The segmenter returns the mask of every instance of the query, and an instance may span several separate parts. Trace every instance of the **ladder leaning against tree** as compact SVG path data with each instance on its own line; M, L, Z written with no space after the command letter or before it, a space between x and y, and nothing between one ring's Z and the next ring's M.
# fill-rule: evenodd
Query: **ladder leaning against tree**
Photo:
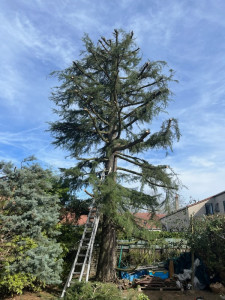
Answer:
M75 259L71 268L70 272L63 290L61 296L61 298L63 298L65 294L66 290L70 285L73 279L74 274L75 275L79 275L79 279L77 280L81 281L85 276L85 281L87 282L89 278L90 268L93 248L99 222L99 217L100 219L99 212L95 204L95 203L94 199L90 208L86 224L85 225L82 237L79 244Z

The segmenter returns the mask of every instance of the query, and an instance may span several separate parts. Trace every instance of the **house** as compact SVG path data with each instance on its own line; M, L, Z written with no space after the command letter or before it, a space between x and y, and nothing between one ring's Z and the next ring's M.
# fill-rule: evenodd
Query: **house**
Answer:
M150 213L146 212L139 212L134 214L137 224L149 230L161 230L162 225L161 227L160 219L166 215L164 214L155 214L153 217ZM71 224L75 226L81 226L86 224L88 216L86 215L82 215L78 218L76 218L76 214L71 212L68 212L63 218L61 221L61 223L66 224Z
M150 230L157 231L161 230L162 225L161 224L160 219L166 215L164 214L156 214L152 215L151 213L145 212L139 212L134 214L137 224L146 229Z
M163 217L160 220L162 224L164 230L171 231L182 231L188 228L188 227L190 223L191 216L196 217L200 217L206 215L211 215L215 214L218 215L225 214L225 191L223 191L223 192L189 205L183 208L179 209L174 212Z
M64 216L60 223L64 224L68 224L76 226L81 226L86 224L88 216L86 215L80 215L79 218L77 218L75 213L69 212L64 212Z

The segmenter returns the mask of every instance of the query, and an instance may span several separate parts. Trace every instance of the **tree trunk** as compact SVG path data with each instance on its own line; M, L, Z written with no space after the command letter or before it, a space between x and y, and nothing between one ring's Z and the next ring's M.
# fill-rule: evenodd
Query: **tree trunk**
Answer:
M99 257L97 270L96 279L99 281L108 282L115 281L116 277L116 271L115 269L117 260L116 253L117 249L116 236L116 231L114 226L110 219L105 215L103 215L103 220L102 229L101 240Z
M103 214L102 227L101 239L100 246L100 250L96 276L97 280L105 282L110 282L115 281L116 277L116 269L115 271L117 260L117 250L116 231L115 227L111 219L107 214ZM109 160L106 164L106 176L112 172L116 172L117 161L114 155L112 155ZM107 203L113 205L113 199L107 199L111 201ZM116 180L116 176L114 179Z

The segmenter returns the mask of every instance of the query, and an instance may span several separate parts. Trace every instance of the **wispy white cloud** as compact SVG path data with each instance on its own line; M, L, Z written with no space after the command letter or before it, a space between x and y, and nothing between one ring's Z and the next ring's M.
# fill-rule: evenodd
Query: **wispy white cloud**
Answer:
M182 192L183 198L191 196L198 200L225 189L223 181L225 166L224 155L225 139L224 122L225 104L224 98L225 92L225 42L223 38L225 23L223 14L225 7L224 0L209 0L206 6L204 1L183 0L161 1L136 0L94 1L89 0L75 1L70 0L62 1L58 0L52 1L37 0L31 1L14 1L13 5L3 0L0 4L1 9L0 18L1 25L0 32L2 41L0 45L1 61L0 87L1 91L0 111L1 121L0 141L1 145L0 157L15 160L34 154L44 162L60 166L71 166L74 162L63 158L68 154L59 149L55 150L50 144L51 139L45 130L44 121L54 118L51 114L48 98L51 86L57 85L55 80L46 81L46 77L52 70L65 68L75 59L79 59L79 52L82 48L81 38L86 31L95 42L102 35L110 36L114 28L121 28L134 31L143 55L143 60L149 59L165 60L176 72L176 77L181 82L174 87L175 101L169 108L169 115L179 118L182 136L181 141L174 144L174 152L166 157L164 152L148 152L145 156L152 162L170 164L180 176L183 183L190 189Z

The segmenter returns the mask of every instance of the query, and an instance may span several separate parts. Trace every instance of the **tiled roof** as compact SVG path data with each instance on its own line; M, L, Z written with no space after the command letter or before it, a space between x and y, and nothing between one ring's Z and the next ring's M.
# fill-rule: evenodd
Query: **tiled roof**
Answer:
M137 219L137 224L139 224L141 226L146 228L147 229L159 229L161 228L161 224L158 223L158 222L161 218L165 216L165 214L158 214L152 215L151 213L143 212L139 212L134 214L134 215Z
M65 224L66 223L72 224L73 225L80 226L84 225L87 221L87 217L89 216L85 215L81 215L77 221L76 214L74 213L68 212L65 216L61 221L61 223Z
M158 226L157 225L157 221L166 215L164 214L156 214L152 217L153 216L149 213L145 212L139 212L134 214L138 221L136 222L140 225L149 229L156 229L160 227ZM65 216L61 221L62 224L68 223L73 225L80 226L84 225L87 221L87 215L81 215L77 221L75 213L68 212Z
M146 220L150 220L152 215L151 213L143 212L137 212L139 213L135 213L135 216L142 219ZM167 214L155 214L155 216L154 216L157 220L160 219L166 215Z

